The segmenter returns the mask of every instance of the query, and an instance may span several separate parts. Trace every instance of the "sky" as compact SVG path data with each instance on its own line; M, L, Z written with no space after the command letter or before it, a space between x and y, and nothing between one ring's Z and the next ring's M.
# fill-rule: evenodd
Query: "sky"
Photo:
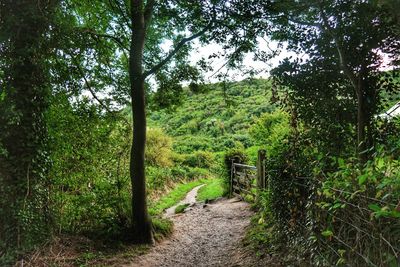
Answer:
M243 64L243 68L233 71L229 71L227 79L238 81L245 79L249 76L245 71L251 68L257 71L258 74L254 77L263 78L268 78L270 70L278 65L281 60L289 56L296 56L296 54L287 51L283 45L283 48L279 48L279 55L265 62L254 59L254 53L250 53L246 55ZM211 54L224 52L224 49L220 45L213 43L203 46L196 40L193 43L193 50L190 54L190 62L194 65L203 58L208 59ZM215 58L207 60L213 70L205 73L204 76L206 83L218 82L217 74L221 73L225 74L227 69L223 66L227 63L227 58ZM276 51L278 48L278 43L275 41L270 41L264 38L258 38L258 48L263 51L267 52ZM162 48L167 54L172 48L172 42L167 41L162 44Z
M255 77L265 78L269 77L269 72L272 68L277 66L282 59L291 55L295 55L293 53L289 52L284 48L281 47L279 55L265 62L254 59L254 54L250 53L246 55L243 63L244 67L237 70L229 72L229 79L239 81L244 79L249 76L243 71L246 69L252 68L258 72L259 72ZM223 52L223 48L217 44L211 44L202 47L198 42L194 42L194 49L191 53L190 58L192 63L194 64L199 61L203 57L207 59L213 53ZM223 67L227 60L226 58L217 58L210 60L210 66L214 69L204 74L205 82L217 82L218 78L216 77L218 72L225 73L227 68ZM263 51L268 52L272 50L274 51L278 49L278 43L274 41L269 41L265 39L259 38L259 43L258 47Z

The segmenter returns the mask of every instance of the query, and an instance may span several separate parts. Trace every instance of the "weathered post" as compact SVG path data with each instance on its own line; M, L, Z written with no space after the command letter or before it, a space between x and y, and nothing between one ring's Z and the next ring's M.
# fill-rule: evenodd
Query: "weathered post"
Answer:
M233 186L234 170L234 166L235 160L233 159L235 158L231 159L231 170L230 185L230 192L229 197L232 197L233 193Z
M257 186L259 190L262 190L266 188L266 184L265 165L266 151L264 150L260 150L258 151L257 168Z

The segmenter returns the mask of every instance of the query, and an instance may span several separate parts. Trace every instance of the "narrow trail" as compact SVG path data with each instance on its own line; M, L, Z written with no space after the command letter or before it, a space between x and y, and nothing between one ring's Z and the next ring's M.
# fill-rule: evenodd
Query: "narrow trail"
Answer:
M193 206L196 202L196 198L198 190L206 184L202 184L194 188L187 194L185 198L175 205L169 208L165 211L165 217L171 217L175 215L175 209L180 205L185 204L189 204L189 206Z
M267 266L266 263L258 262L256 256L248 254L242 246L241 241L245 234L246 229L249 225L252 213L248 204L237 199L221 199L211 204L194 203L195 197L200 186L193 189L182 203L188 203L193 202L190 208L183 214L172 215L173 209L166 212L166 216L168 216L174 221L174 232L170 238L161 242L152 247L148 253L134 259L128 266L134 267L137 266L171 266L169 267L183 266Z

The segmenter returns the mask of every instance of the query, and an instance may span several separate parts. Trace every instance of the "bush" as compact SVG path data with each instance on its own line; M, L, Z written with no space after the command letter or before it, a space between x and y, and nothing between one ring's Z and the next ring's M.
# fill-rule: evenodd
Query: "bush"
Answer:
M171 169L171 175L173 178L173 180L184 180L186 178L187 174L187 170L184 168L180 166L176 166L172 168Z
M168 167L172 165L172 139L164 133L161 129L157 128L151 128L147 130L147 140L146 151L145 156L146 154L146 160L147 164L151 166L164 167Z
M400 197L400 161L382 153L378 153L375 158L367 163L366 167L361 168L351 160L346 162L342 158L335 159L340 170L325 175L323 170L316 168L315 172L317 181L321 181L320 186L317 190L316 205L308 207L314 216L308 220L318 226L309 236L317 241L315 245L330 262L352 266L396 266L398 262L399 249L400 219L399 201ZM334 253L326 244L327 242L340 253ZM318 255L313 256L318 259Z
M269 248L274 247L286 255L297 255L297 260L311 266L343 265L348 266L396 266L396 255L399 251L395 244L399 242L399 238L393 237L400 233L400 213L397 209L400 196L400 161L391 155L386 155L380 152L375 154L375 159L367 163L366 167L360 167L356 159L345 160L340 158L323 156L317 149L310 149L309 144L300 136L292 136L278 147L280 152L275 154L273 158L267 158L266 167L269 180L269 190L260 196L259 206L260 212L259 219L261 223L268 225L269 232L265 234L265 242L269 242ZM271 239L271 230L274 234ZM258 236L257 240L264 239Z
M175 153L177 152L172 152L171 156L172 162L173 160L174 165L182 165L186 158L186 155L185 154Z
M236 134L232 136L234 141L239 142L243 144L245 148L249 147L253 145L253 140L246 134Z
M211 138L204 136L195 136L187 135L183 138L175 139L176 141L174 144L174 150L179 153L191 153L198 150L207 151L212 150L211 146L212 142Z
M205 151L198 151L186 156L186 158L183 163L188 166L192 167L207 168L211 168L215 163L215 159L213 153Z
M196 167L197 168L192 168L188 170L187 176L189 180L196 180L202 178L207 178L211 177L211 176L210 172L206 169L204 169Z
M248 156L248 160L249 164L254 165L258 164L257 163L258 155L258 151L265 148L259 146L251 146L246 149L246 155Z
M49 174L52 184L51 197L53 202L54 222L60 232L87 233L98 235L115 235L129 223L130 213L130 187L128 183L129 179L129 153L131 129L122 119L123 114L105 115L96 106L85 100L70 103L66 97L56 95L48 114L48 127L50 139L51 159L53 163Z
M173 177L171 173L171 169L167 168L162 168L150 166L146 168L147 179L146 180L147 186L149 191L153 190L157 190L165 188L166 185L173 180L174 177Z
M280 143L287 138L290 132L289 115L285 112L278 110L273 113L266 113L261 116L249 130L249 132L254 141L255 144L267 146L267 150L272 150Z

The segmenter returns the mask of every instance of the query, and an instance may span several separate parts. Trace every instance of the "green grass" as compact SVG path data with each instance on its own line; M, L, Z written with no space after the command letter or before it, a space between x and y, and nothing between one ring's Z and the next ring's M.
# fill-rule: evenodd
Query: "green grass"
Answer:
M163 218L152 218L152 222L154 231L154 238L159 241L168 236L172 233L173 228L173 224L171 220Z
M183 213L185 210L189 205L190 204L187 203L179 205L175 208L175 212L176 214L180 213Z
M205 201L206 199L211 200L215 199L224 195L224 183L223 179L218 178L220 179L213 179L208 183L206 185L199 189L196 199L198 200L196 201Z
M174 189L166 195L164 196L158 201L152 205L150 207L149 211L152 216L161 215L164 210L169 208L173 206L181 200L185 198L186 194L195 187L200 185L203 184L207 184L211 183L214 179L200 179L198 180L197 180L182 184L180 184Z

